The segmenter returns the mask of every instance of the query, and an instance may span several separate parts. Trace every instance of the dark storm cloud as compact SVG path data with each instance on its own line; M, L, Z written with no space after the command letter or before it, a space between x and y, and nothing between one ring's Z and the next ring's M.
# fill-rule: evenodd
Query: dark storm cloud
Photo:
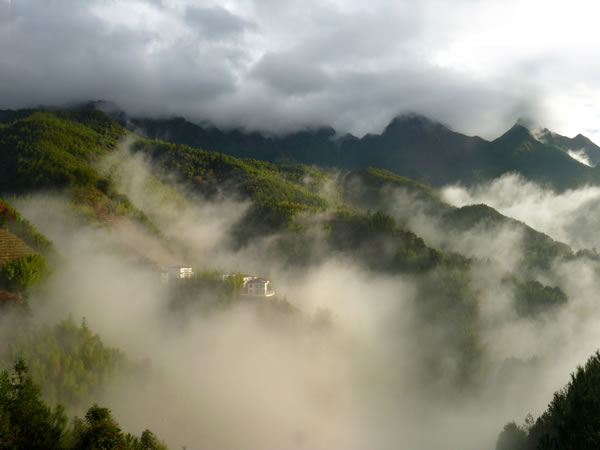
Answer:
M186 7L185 17L186 21L204 37L208 39L222 39L241 34L247 29L252 30L256 28L255 24L245 20L233 14L223 7L218 6L207 8L202 8L191 6Z
M284 95L305 94L324 89L328 82L328 78L324 71L319 67L304 61L292 54L276 54L270 53L263 56L259 62L255 65L251 74L264 82Z
M522 5L517 0L449 3L438 0L390 2L278 1L233 1L226 4L185 0L89 0L0 0L0 108L101 99L113 101L131 113L151 115L181 114L197 120L209 120L223 126L241 126L272 131L284 131L303 126L327 124L359 134L382 129L393 115L409 110L418 111L449 124L460 131L495 136L519 116L528 115L559 132L568 133L597 129L595 116L588 106L600 95L594 87L600 70L594 59L596 38L586 17L594 17L586 3L570 8L578 12L578 26L568 26L576 16L555 5L544 5L538 0ZM514 25L507 34L504 24L509 21ZM560 24L562 35L554 33Z
M190 101L203 101L209 97L214 98L234 88L228 56L235 56L234 52L219 51L211 47L199 47L192 41L183 38L169 44L164 39L165 30L158 26L153 29L109 23L91 12L94 2L84 4L73 0L42 2L31 1L20 3L12 21L1 30L0 53L11 56L0 60L0 71L3 75L3 106L16 107L25 105L52 104L99 98L110 99L133 111L154 113L175 108Z

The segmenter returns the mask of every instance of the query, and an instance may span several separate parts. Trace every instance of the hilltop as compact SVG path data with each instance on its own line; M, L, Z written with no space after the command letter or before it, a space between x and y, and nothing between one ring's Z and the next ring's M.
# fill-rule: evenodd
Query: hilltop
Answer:
M468 185L487 181L509 172L518 173L528 179L562 190L587 184L600 185L600 169L594 168L600 157L598 146L581 134L571 139L546 130L541 135L526 122L520 120L507 132L491 142L476 136L467 136L452 130L440 123L418 114L406 114L394 118L380 134L368 134L360 138L348 134L340 136L330 127L303 130L281 136L265 135L258 132L246 132L240 129L221 130L209 125L198 125L182 118L164 119L132 118L121 112L118 116L124 126L150 138L212 150L238 157L256 158L273 162L290 162L312 164L327 168L357 169L371 167L384 168L435 187L458 182ZM580 153L584 155L589 164L581 163Z

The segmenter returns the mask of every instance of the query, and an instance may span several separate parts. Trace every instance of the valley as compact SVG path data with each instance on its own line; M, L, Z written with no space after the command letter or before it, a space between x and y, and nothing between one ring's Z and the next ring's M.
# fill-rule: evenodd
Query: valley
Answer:
M543 412L552 394L568 382L568 374L592 354L582 376L595 374L595 320L598 316L595 293L600 256L595 249L594 221L575 222L599 197L594 168L576 161L566 154L571 141L554 134L540 141L532 131L518 124L495 141L466 138L420 115L395 119L381 135L332 140L333 133L318 131L275 137L209 130L178 119L166 121L127 119L124 115L107 114L91 105L74 108L4 111L0 114L0 293L3 343L0 347L5 393L16 387L9 384L10 372L39 385L39 402L66 407L58 423L43 413L60 445L98 438L94 426L117 427L117 439L132 447L151 441L153 448L442 448L449 442L464 449L494 446L504 423L539 415L522 426L513 423L502 431L497 448L531 448L555 433L551 413ZM553 221L515 209L529 198L541 198ZM570 209L562 207L566 195L585 197ZM500 196L502 192L534 193L539 197ZM225 432L241 420L247 424L234 435ZM465 440L464 426L478 429ZM597 148L586 140L590 159ZM162 281L161 270L177 280ZM522 219L532 217L540 231ZM25 444L35 433L20 434ZM66 416L84 416L67 423Z

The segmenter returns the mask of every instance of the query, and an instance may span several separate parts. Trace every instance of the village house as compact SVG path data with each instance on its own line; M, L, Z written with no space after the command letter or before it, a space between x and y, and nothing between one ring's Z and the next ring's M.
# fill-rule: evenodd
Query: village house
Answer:
M242 277L243 281L242 290L241 294L245 296L256 297L271 297L275 295L275 291L269 289L269 285L270 281L260 277L244 275ZM224 281L234 274L226 273L222 276Z
M246 293L248 296L271 297L276 293L272 290L269 290L268 287L269 281L262 278L257 277L249 281L246 285Z
M193 272L192 267L188 266L168 266L166 267L162 267L160 273L161 281L165 282L169 282L170 280L185 279L191 278L193 276Z

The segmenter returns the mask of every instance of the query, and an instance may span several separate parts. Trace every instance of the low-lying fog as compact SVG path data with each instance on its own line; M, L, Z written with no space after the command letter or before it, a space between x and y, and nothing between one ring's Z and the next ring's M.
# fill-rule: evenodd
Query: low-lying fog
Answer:
M67 219L69 208L67 198L51 194L20 200L14 205L55 243L66 260L49 283L46 295L33 301L35 318L52 323L72 314L76 320L84 316L93 331L99 333L106 344L121 348L132 361L147 358L154 375L143 383L117 376L101 403L112 409L123 429L137 433L148 427L173 448L319 449L491 449L506 421L522 421L529 412L536 417L545 409L554 391L566 384L570 373L597 349L600 335L597 295L600 290L597 264L584 260L556 265L556 281L569 297L569 302L551 315L535 319L518 317L512 305L512 295L501 281L502 272L491 262L474 265L471 275L473 286L481 292L478 319L486 356L481 380L473 386L456 386L439 376L423 377L422 356L426 352L441 358L446 356L444 327L423 322L415 310L420 300L414 278L373 273L353 261L332 256L309 268L292 270L267 256L270 237L254 241L251 247L233 251L230 240L231 227L244 213L249 204L229 199L207 202L180 192L185 200L172 212L173 200L143 189L148 172L146 161L127 157L126 176L119 177L119 187L158 224L168 240L185 244L185 254L167 250L167 245L132 223L121 223L110 230L92 226L82 227ZM221 313L174 318L166 307L168 284L161 284L152 271L119 249L125 246L158 263L189 263L199 267L269 275L279 292L302 311L295 316L257 314L256 308L242 300ZM600 188L588 188L557 195L511 175L472 190L453 186L443 190L444 199L455 205L483 202L577 248L595 246L595 205L600 199ZM455 245L482 258L493 253L505 270L519 258L519 234L510 229L488 237L483 230ZM314 317L327 310L332 326L316 327Z

